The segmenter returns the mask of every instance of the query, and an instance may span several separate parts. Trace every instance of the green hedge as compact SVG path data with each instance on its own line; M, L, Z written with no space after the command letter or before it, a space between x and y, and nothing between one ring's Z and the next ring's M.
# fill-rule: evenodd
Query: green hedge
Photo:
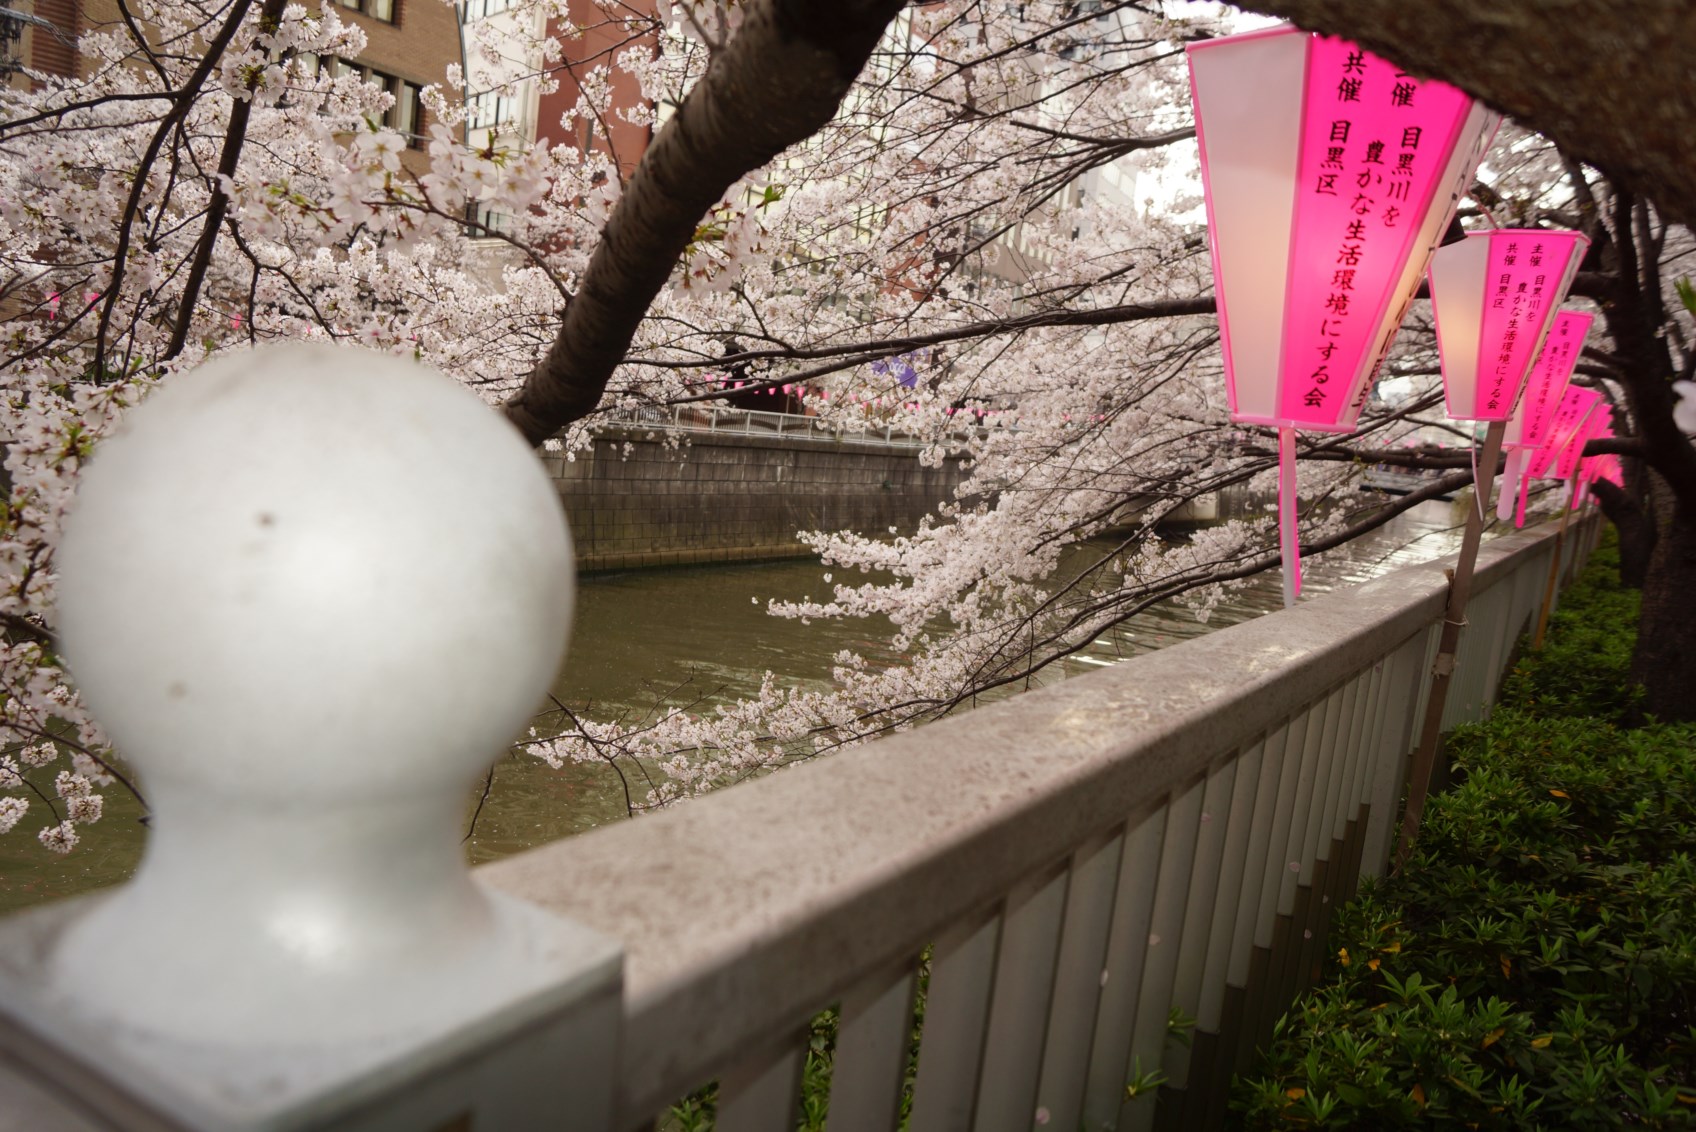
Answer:
M1457 729L1448 742L1456 785L1427 804L1420 844L1402 875L1370 886L1338 914L1327 981L1291 1007L1260 1066L1235 1084L1231 1104L1242 1128L1600 1129L1696 1127L1696 726L1623 727L1635 699L1626 679L1637 614L1636 594L1617 585L1617 560L1606 546L1564 598L1544 648L1515 666L1490 721Z

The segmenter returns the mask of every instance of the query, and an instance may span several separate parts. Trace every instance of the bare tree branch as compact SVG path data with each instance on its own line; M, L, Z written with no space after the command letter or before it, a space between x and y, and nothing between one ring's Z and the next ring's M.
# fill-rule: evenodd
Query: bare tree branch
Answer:
M215 244L229 204L223 182L235 175L245 141L253 105L252 98L235 100L231 108L216 176L210 187L211 197L205 216L202 230L184 285L171 338L161 362L175 358L183 349L205 276L210 266ZM279 21L288 0L265 0L259 16L262 26L272 29Z

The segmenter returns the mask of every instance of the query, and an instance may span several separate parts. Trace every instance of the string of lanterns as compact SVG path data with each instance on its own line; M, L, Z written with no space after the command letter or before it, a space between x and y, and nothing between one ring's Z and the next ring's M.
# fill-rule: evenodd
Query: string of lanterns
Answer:
M1589 242L1579 233L1539 229L1494 229L1439 247L1501 121L1499 116L1447 84L1419 79L1347 41L1314 35L1286 26L1192 44L1187 48L1219 314L1228 404L1232 420L1276 428L1279 436L1279 520L1287 605L1294 604L1301 586L1297 517L1296 430L1351 434L1423 276L1430 279L1448 413L1454 420L1487 425L1477 478L1481 499L1488 496L1498 454L1551 328L1562 325L1548 379L1564 366L1559 382L1538 389L1537 413L1559 403L1589 323L1560 323L1556 317ZM1521 424L1508 448L1510 480L1517 489L1523 467L1546 467L1539 436L1525 434Z

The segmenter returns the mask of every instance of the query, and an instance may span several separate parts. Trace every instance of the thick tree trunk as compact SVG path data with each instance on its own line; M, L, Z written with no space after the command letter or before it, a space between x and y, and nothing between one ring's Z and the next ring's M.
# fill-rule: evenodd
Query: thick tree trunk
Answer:
M1598 501L1604 514L1614 525L1618 533L1620 548L1620 575L1622 584L1630 588L1640 589L1644 586L1651 559L1657 540L1657 531L1654 521L1634 495L1609 481L1600 480L1591 484L1590 490Z
M1644 686L1646 694L1641 710L1663 721L1696 721L1696 620L1690 613L1691 598L1696 592L1696 512L1679 504L1658 484L1655 494L1659 531L1645 581L1637 647L1633 657L1632 678Z
M1653 199L1666 217L1696 225L1696 84L1691 81L1689 49L1696 40L1696 3L1686 0L1338 0L1245 0L1244 7L1289 19L1303 28L1348 38L1420 74L1448 81L1554 140L1569 153L1607 172L1615 181Z

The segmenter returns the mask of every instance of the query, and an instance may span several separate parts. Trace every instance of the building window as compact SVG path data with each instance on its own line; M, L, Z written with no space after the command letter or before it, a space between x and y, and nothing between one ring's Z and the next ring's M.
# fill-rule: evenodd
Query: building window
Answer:
M516 101L513 97L493 91L473 95L468 104L468 126L473 129L490 129L511 125L516 119Z
M383 124L406 138L410 148L418 148L422 143L422 131L423 111L420 85L374 69L365 69L364 76L367 81L380 87L393 98L393 103L383 117Z
M24 28L26 21L22 14L7 10L0 13L0 77L8 77L22 69L24 65L21 58L21 45Z
M421 85L391 74L333 56L315 60L319 74L327 73L336 79L353 74L368 83L378 86L392 97L393 103L383 116L382 124L402 135L410 148L420 148L423 144L424 109L421 98ZM314 65L315 56L303 56L310 70Z
M396 23L396 0L335 0L340 6L362 13L385 22Z
M512 216L506 212L497 211L485 202L472 201L468 205L466 211L467 224L465 233L472 238L489 238L496 233L506 234L510 232L512 225Z
M463 23L468 23L507 11L511 6L513 0L464 0L461 9L461 18Z

